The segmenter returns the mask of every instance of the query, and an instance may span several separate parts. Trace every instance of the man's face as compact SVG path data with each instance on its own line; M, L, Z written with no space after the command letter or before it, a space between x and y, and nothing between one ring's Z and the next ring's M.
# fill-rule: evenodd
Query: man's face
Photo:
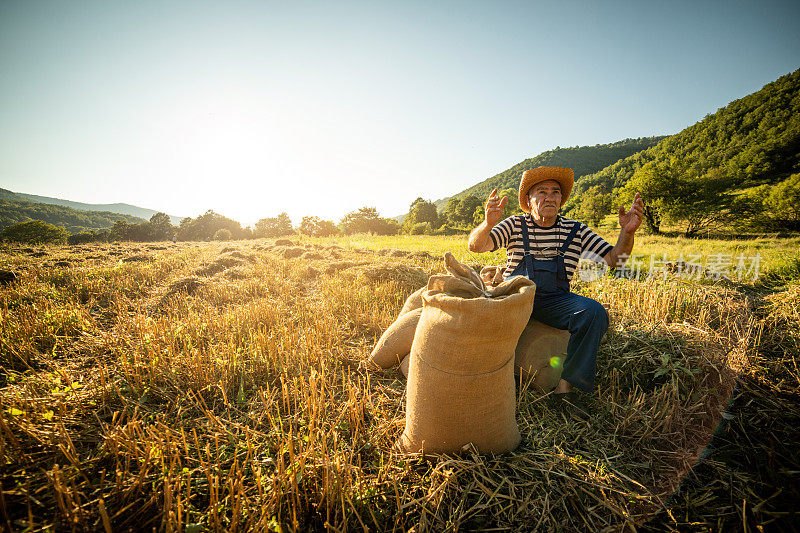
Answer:
M529 192L529 200L532 214L542 218L549 218L555 216L560 208L562 195L561 194L561 188L559 182L555 180L545 180L534 185Z

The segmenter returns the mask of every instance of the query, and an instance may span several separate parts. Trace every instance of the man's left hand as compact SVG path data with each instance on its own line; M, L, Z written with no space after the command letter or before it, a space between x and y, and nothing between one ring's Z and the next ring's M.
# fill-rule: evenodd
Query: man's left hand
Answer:
M632 234L638 229L641 224L643 217L644 205L639 193L637 192L633 200L631 209L626 212L623 205L619 207L619 223L621 231Z

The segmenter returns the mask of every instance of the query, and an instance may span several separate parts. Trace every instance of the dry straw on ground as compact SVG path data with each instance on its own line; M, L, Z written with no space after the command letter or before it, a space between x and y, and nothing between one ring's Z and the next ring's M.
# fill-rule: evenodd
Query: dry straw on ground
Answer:
M0 288L0 524L11 530L171 531L358 530L629 530L646 523L657 529L792 529L796 523L800 373L798 369L798 282L769 291L689 283L670 277L642 282L605 279L574 288L605 303L613 323L602 345L597 392L588 399L595 414L591 424L562 418L526 380L517 382L516 407L522 443L511 455L481 456L469 451L453 456L397 455L389 450L403 429L404 381L397 370L383 373L362 372L358 367L409 296L431 274L444 271L442 261L413 256L401 258L342 247L314 248L324 259L286 259L281 250L298 244L255 241L241 244L190 243L147 249L153 261L121 262L142 249L124 245L36 250L1 249L0 268L18 275ZM49 255L72 261L70 269L43 266ZM198 272L222 261L224 268L205 276Z

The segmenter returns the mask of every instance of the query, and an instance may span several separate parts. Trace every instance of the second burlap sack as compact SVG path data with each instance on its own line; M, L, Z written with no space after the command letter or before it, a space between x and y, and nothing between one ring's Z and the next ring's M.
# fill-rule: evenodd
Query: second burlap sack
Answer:
M405 430L396 445L397 451L443 453L460 451L470 443L481 453L505 453L513 450L521 441L515 418L514 356L518 339L529 319L533 305L535 285L527 279L519 278L506 282L492 290L492 297L477 296L483 291L447 290L464 288L463 280L446 276L433 276L429 282L429 290L423 293L424 306L416 331L409 359Z
M570 336L569 331L553 328L531 318L520 337L516 348L515 363L515 368L525 380L532 378L531 383L535 388L542 392L550 392L559 382Z

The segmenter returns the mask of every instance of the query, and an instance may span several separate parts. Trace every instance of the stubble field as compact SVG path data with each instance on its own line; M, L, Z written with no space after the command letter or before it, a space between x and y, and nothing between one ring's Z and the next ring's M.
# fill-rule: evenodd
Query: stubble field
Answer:
M303 531L632 530L796 529L800 473L800 282L781 258L797 250L795 239L767 244L762 270L790 272L786 281L773 274L770 288L735 281L697 281L667 274L639 280L605 278L574 284L574 290L603 302L612 321L600 350L597 389L587 400L594 412L590 423L564 418L522 379L517 384L517 419L524 441L512 455L482 456L471 450L452 456L397 455L390 448L403 429L405 380L399 371L367 372L359 366L409 295L435 273L444 272L442 253L448 249L469 265L499 264L501 254L469 255L463 237L357 238L261 240L234 243L120 244L28 248L5 245L0 251L0 269L15 271L18 279L0 286L0 485L1 524L13 531ZM734 254L754 243L708 244L705 251Z

